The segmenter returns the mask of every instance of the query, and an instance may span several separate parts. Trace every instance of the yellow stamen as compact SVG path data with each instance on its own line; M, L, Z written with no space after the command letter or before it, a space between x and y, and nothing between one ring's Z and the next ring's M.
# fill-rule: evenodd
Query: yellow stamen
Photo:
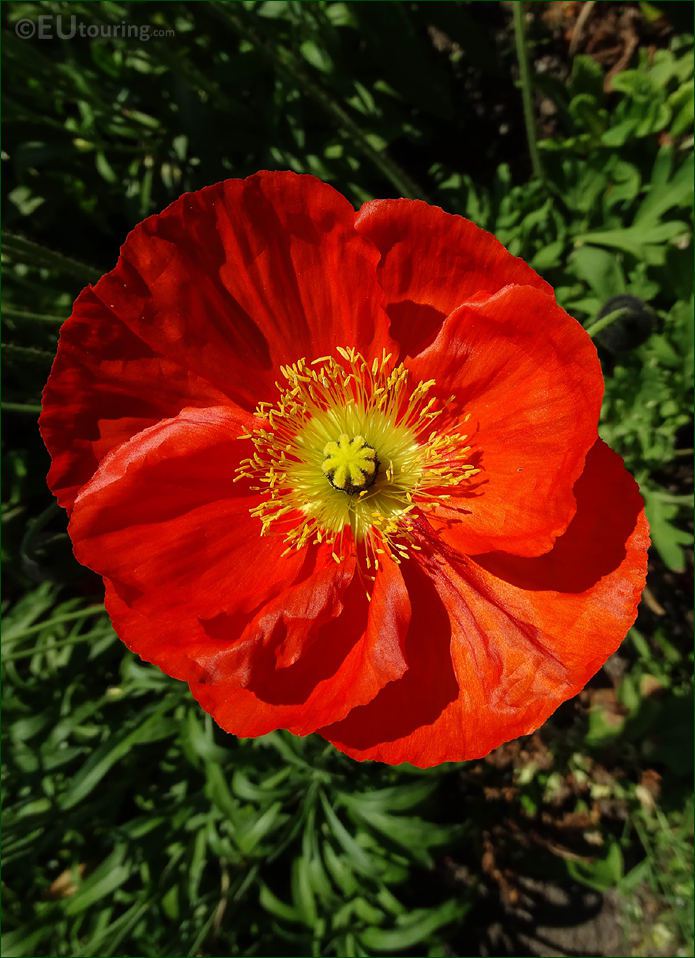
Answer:
M280 395L275 404L261 403L255 413L264 423L242 437L253 444L253 453L239 464L236 479L250 479L263 500L250 511L261 521L261 535L275 528L284 534L288 551L310 544L330 543L335 561L342 562L346 552L343 536L349 528L354 543L363 550L367 568L378 568L378 556L386 552L397 562L409 558L409 551L419 549L412 537L412 527L419 514L439 506L451 511L447 490L460 485L479 472L466 458L471 448L458 430L433 428L452 416L447 401L441 402L432 392L434 380L423 381L410 388L406 366L393 366L389 353L367 362L353 347L337 347L338 358L328 356L280 367L286 384L277 384Z

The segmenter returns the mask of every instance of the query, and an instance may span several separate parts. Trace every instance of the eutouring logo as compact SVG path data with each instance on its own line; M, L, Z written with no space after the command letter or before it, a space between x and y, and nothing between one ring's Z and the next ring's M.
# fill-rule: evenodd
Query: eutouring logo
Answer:
M76 38L103 39L134 39L144 43L153 38L171 37L175 35L175 30L166 28L156 28L149 25L124 22L116 23L90 23L79 19L74 15L66 16L61 14L55 15L44 14L33 19L23 18L15 23L14 29L17 36L22 39L55 39L70 40Z

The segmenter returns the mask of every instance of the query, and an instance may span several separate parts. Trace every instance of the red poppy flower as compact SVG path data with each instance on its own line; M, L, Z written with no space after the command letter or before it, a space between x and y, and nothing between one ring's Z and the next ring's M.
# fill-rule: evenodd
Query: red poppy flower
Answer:
M420 202L390 200L367 203L358 213L331 187L309 176L266 172L187 194L129 234L115 268L81 293L61 334L58 353L44 396L41 430L53 459L48 483L68 512L76 557L104 577L107 607L117 633L132 650L188 685L224 730L251 737L282 727L302 735L316 731L352 757L423 766L481 756L507 739L531 732L589 679L616 648L634 619L645 576L648 535L640 494L619 458L596 437L603 382L595 350L584 330L557 305L549 285L489 235L466 220Z

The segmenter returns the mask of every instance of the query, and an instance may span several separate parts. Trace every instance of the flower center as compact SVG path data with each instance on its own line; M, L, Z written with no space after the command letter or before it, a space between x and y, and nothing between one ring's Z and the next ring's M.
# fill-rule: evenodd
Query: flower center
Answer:
M327 442L323 450L324 459L321 469L333 488L352 495L370 487L375 481L379 464L375 449L360 435L351 438L343 432L336 441Z
M333 543L333 556L339 563L351 549L364 556L367 568L378 567L378 555L388 552L396 562L409 557L409 549L418 547L412 534L415 521L425 511L446 506L452 490L479 472L468 460L467 436L457 429L471 417L459 415L456 405L432 396L433 380L411 384L404 364L394 366L386 353L370 362L352 348L337 347L337 357L326 356L309 362L304 358L280 370L287 384L277 384L280 394L276 403L261 403L256 411L260 426L242 437L253 444L253 454L241 461L235 480L252 479L251 490L260 493L261 500L250 512L261 521L261 535L274 530L283 534L289 551L310 544Z

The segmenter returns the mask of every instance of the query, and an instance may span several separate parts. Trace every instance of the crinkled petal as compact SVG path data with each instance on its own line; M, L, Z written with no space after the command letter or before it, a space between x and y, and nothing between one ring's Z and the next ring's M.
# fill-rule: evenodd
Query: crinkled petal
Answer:
M300 573L305 558L299 554L280 559L285 545L276 537L260 538L260 522L248 513L258 499L234 481L235 471L246 445L236 438L254 422L252 415L229 406L209 409L185 409L175 418L150 427L112 451L77 498L68 529L77 559L109 580L113 589L133 611L137 629L118 632L128 647L177 678L187 678L191 650L199 642L210 642L199 621L223 612L236 618L239 630L263 603L288 587Z
M382 293L376 278L377 250L354 231L355 210L342 195L313 177L284 172L262 172L243 180L229 180L179 198L164 211L141 222L127 238L116 267L78 297L71 317L62 328L58 353L45 393L41 429L53 461L48 483L67 509L106 452L143 428L177 414L185 406L213 406L228 398L248 409L273 398L280 365L335 352L336 345L356 345L366 356L391 347Z
M450 556L405 573L412 606L411 628L406 641L407 672L402 679L389 685L368 706L353 710L345 720L319 732L355 759L373 759L393 764L407 762L421 767L481 757L503 742L536 730L562 702L578 692L620 643L633 622L645 580L649 537L641 496L619 457L599 441L588 457L586 470L577 484L578 511L572 523L549 554L535 559L495 553L469 561Z
M248 512L258 499L232 480L245 446L236 438L253 424L253 416L238 409L219 407L211 409L187 409L175 418L146 429L110 453L77 498L69 527L77 559L103 576L107 586L106 604L117 632L128 647L169 674L189 682L194 693L223 726L245 736L288 726L302 733L343 717L354 705L366 703L406 669L401 646L408 625L409 602L398 567L384 562L369 603L351 557L335 563L330 545L288 552L282 536L260 536L261 523Z
M461 306L448 317L432 346L408 363L414 380L434 378L439 395L455 397L446 407L454 420L470 413L469 423L447 426L449 430L458 428L469 435L471 462L482 471L476 477L451 490L450 508L440 511L440 534L447 543L465 555L498 549L527 557L549 551L558 535L566 529L576 509L573 487L582 471L586 455L595 442L604 384L596 350L583 328L557 305L552 297L532 287L509 286L482 302Z
M78 491L93 475L103 457L112 449L147 427L177 414L185 406L214 406L228 401L227 395L187 368L185 362L175 361L156 352L128 329L98 298L92 288L86 288L75 301L71 318L62 326L58 351L44 394L40 425L42 436L52 458L48 482L60 505L70 510Z
M495 237L463 217L446 213L441 209L416 200L397 199L369 201L360 209L356 225L360 233L380 250L379 280L385 292L392 334L400 346L401 356L416 355L435 338L445 317L461 304L475 298L488 296L509 284L530 285L552 294L552 288L522 260L509 253Z
M258 736L281 727L301 736L344 717L351 709L371 701L385 686L402 676L406 668L403 646L410 619L410 601L398 566L388 559L380 564L370 602L352 566L337 569L329 556L333 569L323 568L265 606L243 632L238 650L230 646L228 651L203 663L204 671L199 679L190 683L194 696L225 730L241 736Z

